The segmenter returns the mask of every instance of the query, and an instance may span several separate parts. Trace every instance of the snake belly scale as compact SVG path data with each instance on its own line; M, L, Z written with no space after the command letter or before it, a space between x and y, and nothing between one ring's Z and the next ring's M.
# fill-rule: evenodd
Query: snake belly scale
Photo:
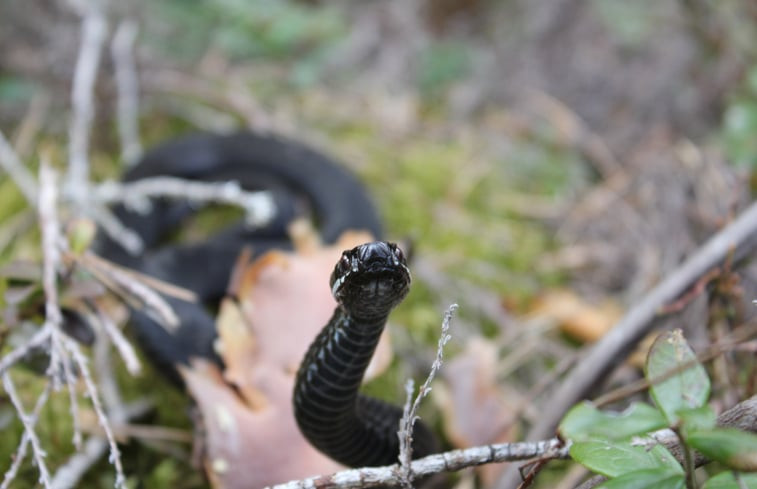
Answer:
M399 451L398 429L402 411L399 407L358 393L362 379L392 309L402 301L408 292L411 278L403 253L395 244L378 241L365 244L344 252L332 274L330 282L333 294L338 304L331 319L310 346L297 374L293 399L295 416L301 432L319 450L343 464L354 467L387 465L396 463ZM416 422L413 434L413 454L415 458L436 452L437 445L434 435L424 424Z

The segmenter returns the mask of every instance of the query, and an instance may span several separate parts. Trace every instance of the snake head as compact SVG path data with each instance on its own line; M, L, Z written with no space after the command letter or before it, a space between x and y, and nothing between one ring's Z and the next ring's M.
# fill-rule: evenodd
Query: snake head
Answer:
M344 251L331 276L330 284L335 299L347 309L350 314L361 316L386 316L391 309L402 301L408 292L411 279L404 254L396 244L380 241L362 244L350 250Z

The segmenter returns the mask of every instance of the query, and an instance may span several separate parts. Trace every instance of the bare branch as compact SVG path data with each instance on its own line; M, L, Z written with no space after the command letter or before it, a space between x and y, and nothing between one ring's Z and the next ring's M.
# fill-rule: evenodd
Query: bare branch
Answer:
M407 398L404 408L403 416L400 420L398 433L400 449L399 453L400 471L400 476L403 487L411 489L413 476L411 469L412 451L412 436L414 424L419 418L417 414L422 400L431 392L431 383L442 366L443 360L444 347L451 338L449 331L452 316L458 307L458 304L451 304L445 312L441 327L441 332L438 342L436 356L429 373L421 387L411 406L410 402L414 388L412 379L407 380L406 387Z
M138 255L144 251L144 244L140 236L132 230L124 226L112 212L108 208L93 202L88 213L92 218L111 239L118 243L127 251L133 255Z
M109 316L102 311L99 307L96 306L96 316L99 323L102 327L102 330L111 341L121 357L129 373L136 376L141 370L141 365L137 355L133 347L123 334L120 329Z
M253 226L264 225L272 219L275 213L275 207L270 193L265 191L249 192L242 189L238 182L232 181L211 183L194 181L171 177L154 177L126 183L110 181L104 182L95 189L94 198L99 204L112 204L118 202L122 202L129 207L141 212L148 212L150 208L150 197L166 197L192 201L202 203L213 202L238 206L246 211L248 223Z
M138 116L139 106L139 87L133 52L134 46L138 31L138 25L133 19L126 19L119 24L114 35L111 46L111 54L115 69L115 78L117 89L117 115L118 129L121 145L121 153L122 159L128 166L132 166L138 159L143 151L139 138Z
M99 461L108 449L109 445L107 440L99 436L92 436L86 441L82 450L72 456L65 464L58 468L52 480L53 487L56 489L70 489L78 487L81 479L90 467ZM124 417L123 420L116 420L117 414L112 414L111 419L113 423L126 422L130 419L141 416L152 406L149 403L139 402L132 405L128 405L121 411Z
M32 350L44 344L50 338L51 332L51 328L41 327L38 331L23 343L5 355L0 360L0 374L3 374L9 368L18 362Z
M50 475L45 462L46 454L34 429L36 422L36 416L30 416L26 414L23 406L10 376L7 372L2 375L3 386L11 401L24 427L24 432L32 446L32 451L40 476L40 482L47 488L51 488ZM46 402L47 394L48 388L43 393Z
M104 430L110 450L110 454L109 461L114 465L116 472L115 488L125 488L125 477L120 456L120 452L117 445L107 416L102 406L97 388L92 378L89 368L87 359L81 351L78 344L72 340L65 338L64 340L66 348L71 354L79 369L89 395L100 425Z
M490 463L527 460L535 458L569 458L568 446L556 438L545 441L495 444L450 451L432 455L411 462L411 471L416 478L448 471L456 471L461 469ZM389 466L348 470L325 476L320 476L273 486L268 489L352 489L400 485L402 480L401 470L398 464Z
M43 328L50 330L51 343L50 348L50 362L47 373L52 378L53 386L56 390L60 387L59 383L61 378L65 379L69 393L71 414L73 422L73 443L78 449L81 445L81 432L79 427L78 408L74 375L70 368L69 361L66 353L61 344L63 336L61 329L62 315L58 302L57 279L57 272L61 264L61 257L60 250L62 243L61 228L57 213L58 196L57 191L57 175L43 156L40 167L39 216L42 237L43 271L42 277L45 300L45 322Z
M701 246L699 250L643 297L591 350L560 384L557 392L551 395L538 424L529 433L528 438L542 438L550 434L559 420L569 407L586 396L587 392L605 375L608 369L624 357L643 335L652 329L654 325L653 321L662 307L674 300L701 276L728 257L732 253L738 258L746 255L753 250L757 244L757 203L753 203L739 217Z
M8 489L15 478L22 463L26 455L27 448L32 439L29 433L25 430L23 434L12 463L4 476L0 489ZM33 429L37 422L41 411L48 399L52 388L52 383L48 380L44 389L38 398L31 415L28 420L30 425ZM19 416L23 416L23 412L19 411ZM6 373L2 373L3 377L5 378Z
M57 213L57 177L54 170L49 166L48 162L42 159L39 175L40 186L38 207L42 241L43 265L42 281L45 298L45 322L43 328L51 330L51 344L50 363L47 374L52 377L55 389L58 389L61 376L61 365L63 361L59 345L61 332L60 327L62 320L62 314L58 302L57 279L57 271L60 265L60 252L59 247L61 239L60 228Z
M81 31L81 41L73 79L73 83L71 96L73 113L69 136L69 162L66 186L68 196L83 207L86 198L89 181L89 141L90 131L94 116L93 92L98 70L101 52L107 29L107 23L104 15L95 2L87 2L87 10L84 14Z
M169 330L175 329L179 325L179 320L172 308L157 292L117 266L112 265L90 252L86 252L78 257L74 257L80 265L87 269L93 276L107 287L127 301L135 305L140 306L155 319Z

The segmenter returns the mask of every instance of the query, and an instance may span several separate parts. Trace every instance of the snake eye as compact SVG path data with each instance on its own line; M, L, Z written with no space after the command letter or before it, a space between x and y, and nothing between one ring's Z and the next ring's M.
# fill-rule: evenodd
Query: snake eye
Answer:
M392 251L396 259L400 262L405 262L405 257L403 252L396 244L392 243L391 246Z

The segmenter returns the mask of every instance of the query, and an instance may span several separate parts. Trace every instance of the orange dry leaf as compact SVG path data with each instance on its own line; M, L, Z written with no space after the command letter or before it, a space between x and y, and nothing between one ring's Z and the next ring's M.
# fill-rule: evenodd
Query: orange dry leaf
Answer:
M213 487L227 489L259 487L336 471L340 466L312 448L299 432L292 413L292 395L297 368L311 342L331 317L336 304L331 295L328 280L334 265L344 250L372 240L368 234L348 232L332 247L313 246L313 240L298 240L305 244L295 253L272 251L237 272L236 301L227 298L222 304L217 322L219 338L217 347L226 367L222 373L215 366L197 362L182 372L190 392L198 404L204 429L204 463ZM386 333L380 343L368 375L385 369L392 357Z
M601 338L622 317L622 310L619 305L608 300L598 305L592 304L584 300L572 292L565 290L555 290L544 293L537 301L532 311L534 315L555 321L563 332L576 339L583 342L594 342Z

